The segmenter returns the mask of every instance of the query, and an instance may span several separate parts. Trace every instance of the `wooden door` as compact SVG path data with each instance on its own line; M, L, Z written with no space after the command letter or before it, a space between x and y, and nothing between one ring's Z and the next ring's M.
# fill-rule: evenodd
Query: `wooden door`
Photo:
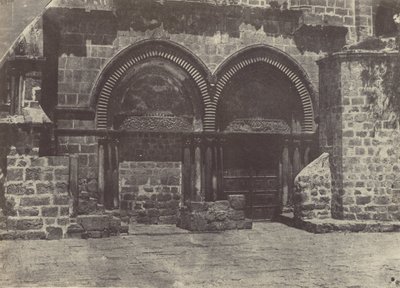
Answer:
M244 135L243 138L234 137L226 142L224 149L224 166L223 187L225 196L235 194L241 194L245 195L246 201L246 217L253 219L271 219L281 211L281 203L279 169L279 161L280 157L276 150L279 150L280 142L273 138L269 137L254 136Z

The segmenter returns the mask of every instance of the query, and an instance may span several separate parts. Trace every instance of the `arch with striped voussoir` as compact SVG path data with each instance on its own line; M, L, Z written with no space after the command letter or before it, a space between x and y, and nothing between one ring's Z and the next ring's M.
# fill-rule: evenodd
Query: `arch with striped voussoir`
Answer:
M215 92L212 107L206 113L205 120L212 121L208 119L216 119L212 122L216 124L217 108L224 90L227 85L234 75L244 68L257 63L264 63L272 66L282 72L293 84L301 101L303 113L302 133L313 133L315 130L313 101L314 91L306 74L294 59L280 51L265 45L243 49L230 57L218 68L216 72L217 82L215 86ZM212 129L216 129L215 125Z
M138 44L129 47L115 56L105 68L99 78L91 95L97 96L96 119L96 129L107 129L110 120L108 114L108 110L109 102L114 90L118 85L119 82L130 69L137 64L150 58L161 58L172 62L188 73L193 80L199 90L205 110L207 106L212 104L209 89L209 84L207 80L209 73L205 65L195 56L185 48L177 44L162 40L153 40L149 41L144 41ZM203 124L203 129L208 125Z

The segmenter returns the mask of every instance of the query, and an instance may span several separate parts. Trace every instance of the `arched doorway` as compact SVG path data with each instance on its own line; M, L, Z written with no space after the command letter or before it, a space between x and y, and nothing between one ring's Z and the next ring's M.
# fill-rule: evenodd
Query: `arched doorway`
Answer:
M222 199L230 194L245 194L247 206L247 217L255 219L270 219L281 212L283 206L291 206L292 186L294 177L310 160L310 152L312 148L313 133L315 128L312 101L312 89L308 82L306 77L294 61L282 53L267 47L254 47L240 52L232 57L219 72L216 97L218 105L216 111L216 129L224 135L223 156L223 188Z
M102 201L107 208L118 208L134 210L135 200L136 195L133 189L129 199L120 199L118 183L118 169L120 161L139 163L138 166L145 167L149 162L149 167L159 166L159 179L145 176L150 181L139 185L151 184L155 182L168 182L171 177L162 171L164 166L156 163L182 163L182 150L184 135L203 131L203 119L205 102L210 102L207 72L203 64L187 51L178 45L167 41L156 40L154 41L145 41L128 48L117 55L104 70L93 93L97 96L96 111L96 121L97 129L107 136L99 141L99 192L103 197ZM184 189L185 194L191 192ZM166 186L165 190L172 189Z

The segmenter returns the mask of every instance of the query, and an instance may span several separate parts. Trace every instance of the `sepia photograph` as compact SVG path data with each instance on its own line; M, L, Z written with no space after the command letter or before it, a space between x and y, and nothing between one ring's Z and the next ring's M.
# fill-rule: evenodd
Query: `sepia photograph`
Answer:
M0 287L250 288L373 288L400 287L400 0L0 0Z

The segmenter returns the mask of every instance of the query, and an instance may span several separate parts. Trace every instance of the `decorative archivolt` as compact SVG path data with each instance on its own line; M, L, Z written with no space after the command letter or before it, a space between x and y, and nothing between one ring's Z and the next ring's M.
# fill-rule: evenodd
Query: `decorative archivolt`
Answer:
M135 52L124 58L124 61L119 61L113 64L110 70L103 74L108 75L99 86L99 93L95 89L94 93L98 95L96 119L97 129L107 129L109 121L108 116L108 105L114 89L127 72L136 64L147 59L154 57L162 58L173 62L187 72L194 81L201 94L204 110L203 127L204 131L216 131L216 116L218 103L224 89L234 75L247 66L261 62L271 65L283 72L294 85L301 100L303 109L304 117L302 129L304 133L310 133L314 132L314 114L310 90L302 76L302 74L285 64L285 61L275 57L276 51L269 56L265 54L261 56L255 56L251 53L242 52L226 61L226 64L220 66L224 68L222 72L218 71L213 96L210 95L210 83L206 78L210 75L204 66L199 63L196 58L183 48L167 42L162 45L146 45L145 49L131 50ZM238 57L243 59L237 62ZM253 49L248 49L249 52ZM230 64L236 62L236 64Z
M218 103L224 89L233 76L242 69L252 64L263 62L273 66L283 72L294 85L302 102L303 114L304 116L302 128L303 132L312 133L314 128L314 113L311 99L312 99L309 91L296 72L295 72L290 68L282 63L283 62L272 57L264 56L255 56L253 57L245 58L225 71L218 79L216 85L213 104L206 115L211 118L216 118L216 114Z

